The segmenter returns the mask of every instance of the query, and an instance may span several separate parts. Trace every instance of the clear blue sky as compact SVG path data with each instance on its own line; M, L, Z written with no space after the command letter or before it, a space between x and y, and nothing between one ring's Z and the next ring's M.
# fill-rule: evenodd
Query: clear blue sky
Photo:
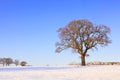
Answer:
M96 24L103 24L108 26L111 28L111 32L110 37L113 43L106 47L102 48L98 48L98 50L90 51L89 50L90 57L87 58L87 61L120 61L120 35L120 0L0 0L0 57L10 57L14 59L25 60L30 64L35 65L44 65L48 64L53 65L60 65L67 64L71 62L79 62L80 60L77 54L73 54L69 49L64 51L60 54L56 54L55 51L55 43L59 40L58 36L57 29L64 26L70 21L76 19L87 19L91 21Z

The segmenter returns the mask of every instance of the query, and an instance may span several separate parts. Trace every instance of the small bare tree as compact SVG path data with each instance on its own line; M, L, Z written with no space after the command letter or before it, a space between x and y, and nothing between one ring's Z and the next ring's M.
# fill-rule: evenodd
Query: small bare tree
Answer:
M6 58L2 58L2 63L4 67L6 64Z
M58 29L59 37L61 41L56 43L56 52L60 53L60 52L64 50L64 49L71 48L81 56L81 65L84 66L85 66L85 58L88 54L87 55L88 50L95 48L97 48L99 46L107 46L110 42L111 44L111 41L108 36L108 33L110 33L110 29L107 26L103 25L95 25L91 22L87 20L74 20L72 21L67 25L65 27L61 28Z
M27 62L25 61L23 61L19 64L22 66L26 66Z
M11 66L9 65L13 63L13 59L11 58L6 58L6 66Z
M14 63L17 67L19 64L19 60L15 60Z

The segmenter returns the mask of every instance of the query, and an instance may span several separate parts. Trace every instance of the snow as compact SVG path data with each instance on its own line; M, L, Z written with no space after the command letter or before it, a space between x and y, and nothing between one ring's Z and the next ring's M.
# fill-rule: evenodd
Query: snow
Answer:
M0 68L0 80L120 80L120 66L116 65L112 65L114 66L95 66L79 67L14 67Z

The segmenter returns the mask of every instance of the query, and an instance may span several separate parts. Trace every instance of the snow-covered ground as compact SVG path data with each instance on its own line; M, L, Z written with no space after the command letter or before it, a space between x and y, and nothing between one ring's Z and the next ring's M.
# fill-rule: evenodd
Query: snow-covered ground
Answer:
M115 65L113 66L95 66L79 67L25 67L21 68L21 67L0 68L0 80L120 80L120 66L115 66Z

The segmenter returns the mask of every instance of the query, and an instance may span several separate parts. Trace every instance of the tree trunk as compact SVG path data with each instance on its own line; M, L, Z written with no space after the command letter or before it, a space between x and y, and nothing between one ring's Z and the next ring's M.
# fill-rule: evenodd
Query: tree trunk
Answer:
M85 66L86 65L85 60L85 56L83 55L81 55L81 66Z

